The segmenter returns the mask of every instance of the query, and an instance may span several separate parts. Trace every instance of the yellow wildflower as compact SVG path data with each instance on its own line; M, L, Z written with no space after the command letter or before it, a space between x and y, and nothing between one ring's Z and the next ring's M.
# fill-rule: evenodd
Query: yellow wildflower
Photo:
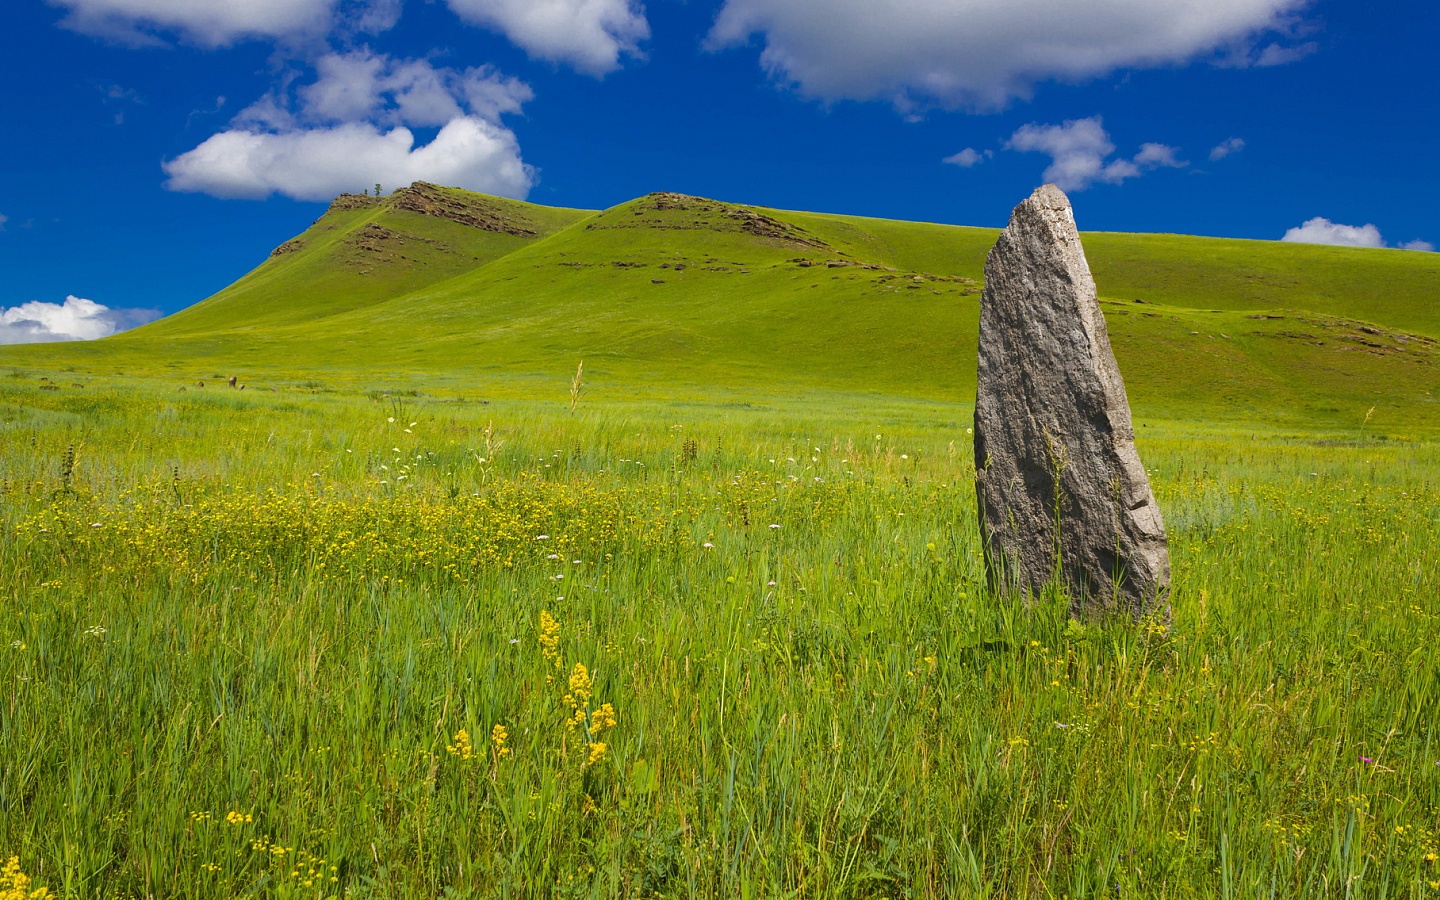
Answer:
M496 724L492 730L491 738L497 760L512 755L512 751L507 745L508 733L505 727L500 724Z
M0 870L0 900L50 900L53 896L46 887L31 889L31 878L20 869L18 857L12 856Z
M244 814L233 810L226 813L226 822L232 825L238 825L253 822L253 814Z
M542 647L542 655L548 660L554 663L556 669L561 667L558 648L560 625L547 611L542 610L540 617L540 632L538 640Z
M608 748L607 744L603 742L594 742L589 745L589 755L583 767L588 767L597 764L605 759Z
M453 745L447 745L446 749L449 754L456 756L463 761L468 761L474 757L474 749L467 730L461 729L455 735Z
M579 706L587 705L592 695L592 683L586 668L583 663L576 663L569 680L570 691L573 696L572 705Z
M592 736L597 737L607 728L613 727L616 722L614 710L612 704L606 703L592 714L590 732Z

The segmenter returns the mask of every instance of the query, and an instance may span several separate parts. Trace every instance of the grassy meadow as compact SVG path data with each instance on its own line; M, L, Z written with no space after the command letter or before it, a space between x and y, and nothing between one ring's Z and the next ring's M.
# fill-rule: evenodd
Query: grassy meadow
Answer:
M1015 603L987 592L977 532L970 426L979 295L992 230L789 212L658 193L600 212L552 209L424 185L381 199L348 196L240 281L185 311L102 342L0 348L0 898L1061 898L1440 897L1440 278L1435 254L1155 235L1084 235L1171 544L1175 615L1170 629L1068 619L1063 595Z
M1169 630L1067 620L1063 596L1017 605L986 592L975 519L968 407L958 401L808 390L621 393L598 377L572 408L566 375L410 386L275 379L271 389L176 388L173 377L97 375L13 366L0 381L0 864L0 895L79 898L760 897L1440 897L1440 449L1427 429L1360 413L1342 427L1187 421L1140 414L1140 447L1170 529L1176 619Z

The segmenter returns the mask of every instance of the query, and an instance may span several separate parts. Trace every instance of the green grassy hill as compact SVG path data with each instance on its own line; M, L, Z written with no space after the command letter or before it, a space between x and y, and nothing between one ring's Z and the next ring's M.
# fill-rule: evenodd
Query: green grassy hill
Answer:
M384 199L344 194L309 229L274 250L267 262L218 294L150 326L137 336L145 340L231 333L262 332L281 325L304 325L340 313L355 311L475 269L556 232L585 216L585 212L549 208L420 183Z
M967 401L973 392L978 305L984 261L995 230L779 211L671 194L653 194L598 213L540 207L422 183L384 199L343 195L314 225L237 283L195 306L141 329L97 343L6 348L0 365L173 377L177 384L233 371L261 384L341 379L363 384L414 380L483 392L532 391L535 378L564 379L582 357L594 387L633 394L820 390ZM1347 424L1377 406L1389 422L1440 425L1440 257L1432 254L1164 235L1090 234L1084 238L1133 403L1144 413L1182 418L1237 418Z

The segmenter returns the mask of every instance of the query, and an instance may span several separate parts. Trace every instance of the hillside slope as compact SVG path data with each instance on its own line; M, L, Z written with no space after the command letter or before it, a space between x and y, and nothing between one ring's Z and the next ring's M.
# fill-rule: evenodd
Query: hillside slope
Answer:
M582 211L548 208L419 182L384 198L342 194L308 230L276 248L262 265L216 295L153 324L138 337L149 338L264 330L280 325L310 322L333 314L353 311L415 290L472 269L550 235L588 215Z
M19 348L0 355L0 364L196 377L237 370L253 381L332 379L421 381L503 392L536 377L562 379L582 357L593 383L636 392L785 391L800 389L880 393L966 402L973 393L978 304L984 261L995 230L769 210L674 194L652 194L598 213L556 210L419 184L384 200L343 196L314 226L245 278L205 302L145 328L93 344ZM1084 240L1105 306L1116 351L1137 408L1175 417L1272 418L1348 422L1379 404L1406 420L1440 425L1440 258L1433 254L1160 235L1086 234Z

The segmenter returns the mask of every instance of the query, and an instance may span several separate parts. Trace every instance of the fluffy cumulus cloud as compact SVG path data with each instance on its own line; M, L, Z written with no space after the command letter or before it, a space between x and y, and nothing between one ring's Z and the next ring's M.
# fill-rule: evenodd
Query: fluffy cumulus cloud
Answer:
M1143 143L1133 162L1142 169L1167 168L1184 168L1190 164L1178 158L1178 152L1176 148L1157 143Z
M401 186L423 179L509 197L524 197L534 182L534 170L523 162L516 135L499 121L502 115L516 112L533 96L528 86L485 67L460 70L437 68L425 60L398 60L363 50L326 56L317 62L315 80L267 97L242 112L229 128L164 165L169 189L231 198L263 198L275 193L302 200L323 200L376 183ZM429 143L420 144L412 128L439 128Z
M1219 161L1227 157L1239 152L1245 148L1246 143L1243 139L1232 137L1213 147L1209 154L1209 159L1213 162Z
M1356 247L1368 247L1373 248L1384 247L1385 243L1377 226L1370 224L1358 226L1340 224L1323 217L1315 217L1296 227L1288 229L1281 241Z
M246 38L282 38L321 34L334 23L338 13L336 0L51 0L68 12L62 23L78 31L132 43L157 43L157 34L177 34L190 41L211 46L227 44Z
M522 162L514 133L483 119L465 116L448 122L431 142L418 147L411 129L401 126L386 131L364 122L278 133L237 130L218 133L193 150L165 164L170 189L204 193L223 198L260 199L275 193L302 200L322 200L375 183L404 186L420 179L508 197L524 197L533 182L533 171Z
M48 0L66 11L62 24L77 31L134 45L160 45L172 36L201 46L222 46L249 39L268 39L291 45L313 45L328 35L378 34L392 28L400 18L404 0ZM581 71L598 76L618 68L623 55L640 55L639 44L650 37L649 25L639 0L444 0L454 13L467 22L499 32L533 57L568 64Z
M63 304L34 301L10 308L0 308L0 344L90 340L109 336L159 318L159 311L134 309L112 309L91 300L70 295Z
M1007 149L1025 152L1039 152L1051 156L1052 162L1043 173L1044 179L1067 191L1082 190L1097 182L1116 184L1140 174L1139 166L1130 161L1122 159L1106 161L1116 148L1103 127L1099 116L1086 119L1068 121L1060 125L1026 125L1017 130L1006 144Z
M964 168L972 168L989 158L993 156L993 151L987 150L982 153L972 148L966 148L956 153L943 159L942 162Z
M1315 217L1296 227L1288 229L1281 241L1369 248L1381 248L1387 246L1378 227L1372 223L1359 226L1340 224L1323 217ZM1435 250L1434 245L1427 241L1417 240L1396 245L1397 249L1431 252Z
M1097 183L1118 184L1156 168L1181 168L1189 164L1179 158L1176 148L1157 143L1144 143L1133 159L1111 158L1116 149L1099 116L1067 121L1059 125L1029 124L1018 129L1005 144L1006 149L1024 152L1039 152L1050 156L1052 161L1043 174L1044 179L1067 191L1083 190Z
M495 122L503 115L521 112L523 104L533 98L533 92L524 82L504 76L488 66L460 70L436 67L427 60L400 60L364 49L344 54L328 54L315 62L315 79L285 92L275 91L239 114L236 119L237 126L278 130L364 121L385 125L404 125L414 127L438 127L466 114Z
M638 55L640 42L649 38L649 25L640 5L632 0L447 0L449 7L464 20L499 32L534 57L568 64L580 71L599 76L618 68L622 54Z
M1051 0L906 0L726 0L706 41L712 50L744 43L758 35L763 42L762 65L777 79L822 100L887 98L903 109L934 105L983 109L1000 107L1014 98L1028 97L1034 84L1046 79L1081 80L1122 68L1173 65L1206 56L1227 65L1283 63L1295 39L1297 16L1308 0L1093 0L1059 5Z

